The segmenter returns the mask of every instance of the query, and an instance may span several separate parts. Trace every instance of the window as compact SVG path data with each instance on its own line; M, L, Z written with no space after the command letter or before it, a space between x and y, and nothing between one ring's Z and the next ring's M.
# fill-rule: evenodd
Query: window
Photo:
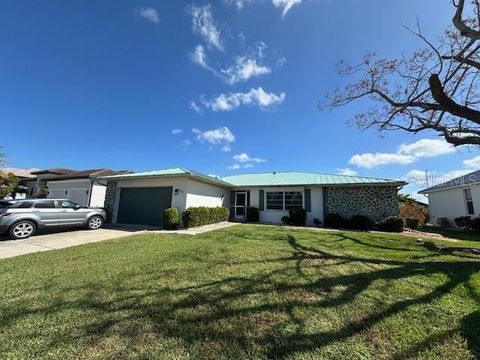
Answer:
M266 208L269 210L289 210L295 208L303 208L303 196L302 192L266 192Z
M295 208L302 208L303 204L302 193L300 192L285 192L285 210L287 210Z
M19 201L21 202L17 202L12 205L11 208L31 208L33 205L33 201Z
M11 205L11 203L6 201L0 201L0 209L2 209L9 208Z
M282 192L267 192L266 195L266 208L270 210L283 210L284 200L284 193Z
M34 207L37 208L47 208L45 209L51 208L55 208L55 202L53 201L40 201L36 202Z
M468 216L469 215L473 215L475 214L472 196L471 191L470 189L464 189L464 195L466 206Z
M74 209L77 208L78 205L76 203L66 200L61 200L63 201L58 201L59 207L64 208Z

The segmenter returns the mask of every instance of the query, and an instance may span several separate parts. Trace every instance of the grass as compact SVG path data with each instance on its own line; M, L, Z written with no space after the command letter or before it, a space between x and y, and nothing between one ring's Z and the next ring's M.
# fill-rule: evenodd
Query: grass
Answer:
M480 242L480 233L473 232L469 231L464 231L452 229L447 229L436 226L424 226L419 230L438 234L450 238L455 239ZM476 244L477 248L480 244Z
M480 258L463 255L443 254L415 245L415 239L397 235L372 234L357 232L323 232L268 226L241 225L196 236L146 234L56 251L34 254L0 261L0 354L2 359L112 359L116 358L197 359L323 359L473 359L480 357Z

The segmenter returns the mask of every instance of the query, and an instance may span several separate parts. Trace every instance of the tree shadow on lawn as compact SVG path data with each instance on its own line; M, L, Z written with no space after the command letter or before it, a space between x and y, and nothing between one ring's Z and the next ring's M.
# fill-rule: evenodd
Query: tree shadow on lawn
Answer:
M32 309L27 305L13 302L0 317L0 327L9 325L28 315L49 315L68 310L102 313L101 318L87 324L80 324L76 334L61 334L54 336L42 348L47 351L62 344L80 342L86 338L98 341L115 331L133 344L141 338L143 329L147 323L153 327L157 338L178 338L188 349L195 348L198 353L195 357L209 358L222 356L228 358L240 358L251 354L252 344L262 349L253 356L281 359L297 353L309 353L338 342L346 341L365 332L386 319L399 314L415 306L429 304L443 297L460 285L465 285L471 297L480 305L480 298L469 281L472 276L480 271L480 263L472 261L434 261L416 262L395 260L362 258L349 255L338 255L300 244L294 236L288 235L285 239L291 251L291 256L265 260L269 262L278 262L280 266L256 275L232 276L198 285L179 288L131 286L127 279L119 280L113 288L92 284L78 288L63 289L56 300L45 306ZM401 298L351 320L333 330L311 332L305 330L309 319L298 315L298 310L321 313L327 309L340 309L344 306L355 305L359 296L364 296L375 281L411 281L411 276L430 276L437 274L446 276L447 280L418 296ZM458 326L438 334L433 334L400 353L389 354L399 359L413 356L460 333L467 341L473 356L480 356L479 345L480 312L476 311L464 316ZM329 274L310 280L312 273L333 266L360 266L355 272ZM80 291L84 294L79 299L67 300L67 294ZM108 301L98 294L113 292ZM266 263L260 259L241 264ZM153 281L159 274L153 271L150 275ZM295 331L284 331L293 327Z

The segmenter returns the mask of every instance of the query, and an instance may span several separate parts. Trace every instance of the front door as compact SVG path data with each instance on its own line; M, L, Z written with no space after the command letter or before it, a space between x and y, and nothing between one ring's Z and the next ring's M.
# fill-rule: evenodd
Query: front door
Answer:
M235 219L245 219L246 213L247 197L247 193L245 192L236 192L235 199Z

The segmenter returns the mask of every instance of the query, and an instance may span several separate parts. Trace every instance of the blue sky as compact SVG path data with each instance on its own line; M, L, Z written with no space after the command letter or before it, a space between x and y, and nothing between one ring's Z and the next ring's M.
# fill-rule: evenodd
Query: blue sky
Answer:
M409 174L411 181L427 170L440 177L480 167L477 149L452 149L444 144L424 139L437 139L433 133L413 135L391 131L381 138L375 130L361 131L346 124L367 103L359 103L329 112L319 111L316 106L325 94L348 81L335 73L336 65L341 58L355 64L369 50L388 57L410 52L422 46L403 26L414 26L418 17L425 33L433 37L448 25L452 16L451 2L447 0L341 0L277 0L171 1L7 1L1 1L0 44L0 117L4 130L1 142L11 167L26 168L66 167L79 169L105 167L138 171L182 166L209 174L227 175L246 172L302 170L332 173L343 172L375 177L402 178Z

